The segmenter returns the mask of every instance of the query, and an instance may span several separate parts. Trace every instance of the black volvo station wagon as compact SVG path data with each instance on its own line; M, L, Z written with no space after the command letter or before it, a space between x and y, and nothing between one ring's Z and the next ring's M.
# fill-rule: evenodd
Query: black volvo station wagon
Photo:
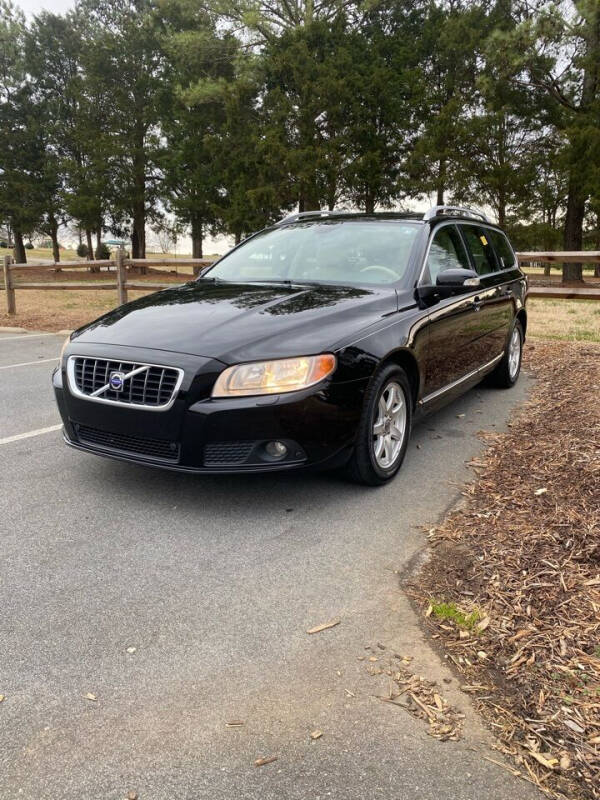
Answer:
M249 472L317 467L344 467L354 479L369 485L383 484L394 476L403 461L413 421L461 394L488 376L500 387L511 387L518 378L527 323L525 304L528 285L506 236L482 214L464 208L437 205L425 214L324 212L297 213L247 239L193 281L125 304L74 332L65 344L53 381L67 445L103 456L194 473Z

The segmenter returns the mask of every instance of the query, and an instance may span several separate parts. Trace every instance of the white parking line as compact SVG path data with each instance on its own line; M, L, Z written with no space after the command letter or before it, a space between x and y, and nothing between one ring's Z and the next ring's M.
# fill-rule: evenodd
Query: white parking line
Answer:
M62 428L62 424L52 426L27 432L0 439L0 445L6 444L20 440L36 436L47 433L54 432Z
M39 359L35 361L17 363L17 364L6 365L0 366L0 370L5 369L34 365L39 364L46 363L59 360L59 357L55 357L53 358L43 359Z
M53 333L41 333L39 334L24 334L17 336L11 336L4 338L0 333L0 343L2 342L18 340L23 340L42 337L51 336L60 336L63 334Z

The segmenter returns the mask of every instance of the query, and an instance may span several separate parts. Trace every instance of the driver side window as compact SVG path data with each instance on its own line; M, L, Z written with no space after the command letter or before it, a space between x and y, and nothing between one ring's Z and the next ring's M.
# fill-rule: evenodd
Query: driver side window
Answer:
M449 269L471 269L470 263L458 230L454 225L445 225L435 233L429 252L422 282L426 284L435 285L439 273Z

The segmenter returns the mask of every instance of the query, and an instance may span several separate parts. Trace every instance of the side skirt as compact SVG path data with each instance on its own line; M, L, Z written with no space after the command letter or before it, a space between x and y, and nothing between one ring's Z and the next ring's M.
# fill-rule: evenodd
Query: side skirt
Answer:
M471 383L476 384L486 375L491 372L494 368L504 356L504 351L493 359L480 367L470 372L464 376L437 390L418 401L418 407L424 411L428 410L431 404L437 405L436 401L442 401L452 395L468 388L467 384Z

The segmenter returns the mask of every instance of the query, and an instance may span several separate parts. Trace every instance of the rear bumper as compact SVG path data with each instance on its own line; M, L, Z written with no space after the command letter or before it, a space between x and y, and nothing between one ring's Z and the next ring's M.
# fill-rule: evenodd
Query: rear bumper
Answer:
M366 380L318 386L305 391L269 397L217 399L195 397L191 387L203 382L202 375L209 375L215 366L199 363L195 374L190 376L188 363L185 379L176 401L168 411L157 413L120 406L107 406L70 394L64 370L57 369L53 376L53 387L64 426L64 442L76 449L119 460L184 472L208 474L284 470L335 466L347 460L352 447L361 411ZM265 449L266 442L279 440L287 446L286 456L278 460L270 457Z

